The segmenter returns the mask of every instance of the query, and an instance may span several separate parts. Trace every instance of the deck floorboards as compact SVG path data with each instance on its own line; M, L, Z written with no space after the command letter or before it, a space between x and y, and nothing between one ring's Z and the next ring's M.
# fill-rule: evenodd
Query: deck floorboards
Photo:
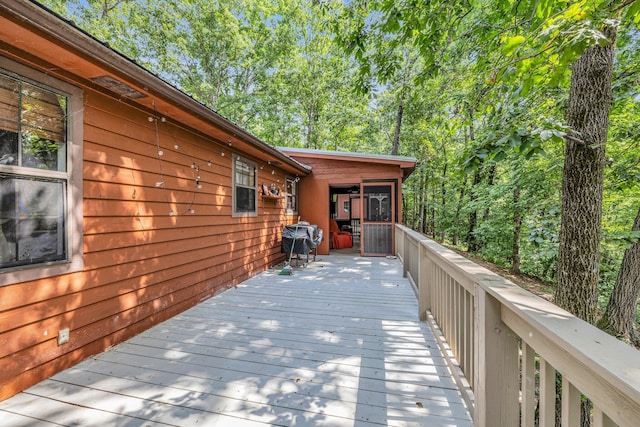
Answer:
M469 415L430 329L418 321L416 298L397 260L333 255L326 256L305 268L296 268L292 276L280 276L277 269L263 273L103 353L90 358L0 403L0 424L4 426L222 426L226 427L303 426L325 427L422 426L473 426Z

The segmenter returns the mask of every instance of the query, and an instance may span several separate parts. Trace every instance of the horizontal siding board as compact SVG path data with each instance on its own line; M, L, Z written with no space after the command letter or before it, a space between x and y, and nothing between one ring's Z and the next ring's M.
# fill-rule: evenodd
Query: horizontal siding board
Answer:
M243 239L241 235L236 236L215 236L186 240L177 240L168 245L167 242L157 243L128 247L122 247L96 252L86 253L85 258L85 269L97 269L115 265L121 265L123 271L128 268L132 269L129 274L135 274L139 270L144 268L143 263L150 265L151 269L147 268L146 273L159 269L169 268L177 263L181 263L181 259L201 259L222 256L227 260L243 256L245 251L254 251L263 252L272 248L274 241L267 241L268 236L258 237L247 237Z
M169 281L157 283L145 283L148 276L139 276L138 281L130 280L131 288L124 287L122 282L69 295L32 305L30 311L18 310L3 312L1 320L7 324L14 324L14 328L0 335L0 338L8 344L0 349L0 357L17 352L22 348L32 346L37 343L51 340L53 333L43 334L43 331L56 331L61 328L68 327L73 331L99 319L119 315L123 312L148 303L153 303L162 307L161 301L196 288L191 297L195 298L195 294L211 290L226 288L243 280L252 273L263 270L270 257L265 257L263 253L248 254L245 259L221 263L216 267L208 267L209 273L198 278L193 274ZM41 321L42 314L46 313L47 319ZM264 262L259 262L262 256ZM66 315L73 313L71 317Z
M85 148L85 160L100 163L105 163L127 169L139 170L143 169L137 161L147 161L154 158L157 164L157 148L154 130L147 130L142 140L136 138L132 135L114 133L109 130L87 125L85 135L85 140L87 144ZM218 146L210 144L210 148L201 148L194 145L194 139L184 140L160 133L161 139L160 146L167 156L182 169L186 168L191 169L191 164L203 165L211 170L231 169L230 158L228 151L222 157L222 149ZM212 161L212 166L205 165L207 161ZM179 143L179 148L175 148L175 143Z
M256 221L245 221L234 219L229 216L219 215L213 217L209 215L203 215L199 210L194 214L189 214L177 217L166 215L159 217L148 217L140 215L133 217L116 217L112 216L102 217L85 217L84 228L85 235L104 234L131 231L138 231L151 234L157 230L170 230L185 229L201 227L210 227L217 232L225 234L229 232L236 232L243 229L252 229L256 228L269 230L270 234L274 230L278 230L278 239L284 225L295 221L295 215L286 216L278 209L266 215L262 214Z
M127 275L122 273L122 266L118 264L93 271L89 277L86 273L78 273L66 276L58 280L44 281L35 281L18 285L13 285L14 289L9 286L0 287L0 298L2 298L4 309L0 316L4 316L12 310L31 305L45 302L61 295L67 295L77 292L87 291L93 288L110 284L114 284L126 288L143 278L149 283L154 283L179 277L192 275L194 280L204 280L203 278L217 273L217 270L228 267L228 261L227 254L222 253L217 257L204 256L200 259L186 258L183 264L175 264L172 268L158 269L154 264L140 270L138 275L131 275L129 270ZM257 256L263 255L270 259L281 256L279 246L269 249L267 253L256 251ZM13 324L0 322L0 324L7 326ZM236 267L241 269L244 265L240 264ZM20 318L19 314L14 314L16 319ZM15 292L16 288L22 292Z
M234 241L250 239L260 239L267 242L279 241L281 229L273 224L264 225L258 223L245 225L240 224L180 227L177 231L175 227L159 228L152 231L142 230L108 233L108 238L103 234L84 235L85 253L124 247L135 242L134 246L172 242L176 241L178 236L180 240L188 241L192 239L208 239L215 238L219 239L221 235L234 236L227 241ZM186 219L191 223L192 218Z
M162 156L162 166L157 158L147 160L147 168L130 168L98 161L86 161L83 173L85 179L90 182L105 183L113 183L135 187L142 187L157 188L156 183L160 181L165 182L165 187L173 189L179 189L195 188L195 178L197 174L201 177L202 184L210 189L220 187L224 190L224 194L231 194L231 170L214 166L201 166L199 172L188 165L175 165L166 160L166 156Z
M313 167L313 176L317 179L332 179L340 176L348 180L351 179L355 183L359 182L360 178L367 179L379 179L381 176L387 178L400 178L403 174L402 169L396 165L385 165L381 164L349 162L337 160L317 159L304 157L300 160ZM295 158L295 153L291 155Z

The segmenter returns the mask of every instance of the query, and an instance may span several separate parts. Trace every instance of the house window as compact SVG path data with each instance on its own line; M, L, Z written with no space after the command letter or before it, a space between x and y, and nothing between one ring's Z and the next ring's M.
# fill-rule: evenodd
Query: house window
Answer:
M287 177L286 180L286 209L288 214L294 214L298 213L298 184L299 178Z
M77 135L81 138L81 91L3 58L8 68L0 70L0 269L3 275L3 285L78 270L82 265L81 238L82 204L81 200L81 165L76 166L80 172L74 172L71 162L73 152L81 159L81 144L71 142L73 130L80 127Z
M257 168L255 163L247 160L239 156L234 156L233 163L233 175L234 179L233 184L233 216L257 216L257 201L256 172Z

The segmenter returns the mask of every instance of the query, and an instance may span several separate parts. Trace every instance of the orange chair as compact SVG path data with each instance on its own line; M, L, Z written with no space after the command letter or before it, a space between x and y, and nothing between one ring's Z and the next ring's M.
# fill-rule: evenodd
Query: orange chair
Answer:
M340 231L339 227L335 219L330 219L330 236L332 244L332 248L335 249L352 248L353 244L351 233L346 231Z

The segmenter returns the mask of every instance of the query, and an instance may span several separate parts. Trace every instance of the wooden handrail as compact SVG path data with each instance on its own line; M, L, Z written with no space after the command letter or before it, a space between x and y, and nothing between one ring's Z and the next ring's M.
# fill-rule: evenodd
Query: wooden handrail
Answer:
M478 427L515 426L534 427L538 415L538 425L542 427L556 426L556 397L560 393L562 426L575 427L580 426L580 403L582 394L593 402L593 427L637 427L640 423L640 352L558 307L418 233L402 225L396 225L396 252L403 265L405 274L415 286L421 320L433 319L457 365L471 387L461 392L469 394L466 400L471 403L474 425ZM561 375L562 393L556 390L556 372Z

